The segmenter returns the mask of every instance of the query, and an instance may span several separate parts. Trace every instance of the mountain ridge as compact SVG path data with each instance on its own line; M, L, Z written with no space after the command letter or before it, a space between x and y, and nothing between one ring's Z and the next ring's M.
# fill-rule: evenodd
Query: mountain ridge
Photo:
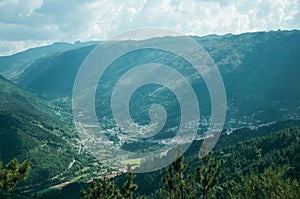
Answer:
M300 109L298 108L300 105L297 101L300 97L296 91L300 82L297 76L300 72L300 56L298 56L300 39L300 30L293 30L291 31L278 31L247 33L237 35L233 35L206 37L192 37L206 49L213 59L221 72L225 86L229 108L228 117L235 119L243 117L256 117L251 118L252 122L259 121L268 122L276 120L293 118L299 115ZM94 47L90 46L57 54L46 58L42 58L34 63L22 74L18 80L18 85L25 89L47 98L54 99L65 97L71 97L74 81L78 70L83 60ZM190 66L182 60L173 58L169 53L143 50L121 57L112 64L113 69L108 71L104 81L105 85L97 85L103 88L109 88L104 94L106 99L110 96L111 88L124 71L128 70L136 65L147 63L162 63L178 69L185 76L192 79L191 84L199 91L198 95L199 99L203 96L207 89L199 77L193 78L193 74L189 73L185 73ZM165 38L152 38L157 42ZM205 98L203 104L208 104L209 101ZM105 107L109 106L106 104L103 110L107 112ZM122 70L118 69L122 66Z
M36 47L34 48L30 48L24 51L14 54L6 56L0 56L0 74L9 79L13 80L17 79L19 75L23 73L25 69L38 59L42 57L61 52L86 46L93 45L97 44L99 42L95 42L92 41L88 42L75 42L74 44L70 43L62 42L54 42L53 44L49 45Z

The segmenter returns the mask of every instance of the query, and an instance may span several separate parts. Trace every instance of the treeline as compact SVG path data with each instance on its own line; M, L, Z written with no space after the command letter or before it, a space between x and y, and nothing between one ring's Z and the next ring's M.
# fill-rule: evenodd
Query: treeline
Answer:
M225 193L221 183L219 183L220 169L218 162L215 160L211 160L211 153L210 153L202 159L202 164L200 164L196 167L195 172L186 172L187 166L182 155L169 166L166 173L161 179L162 185L156 194L153 194L149 196L143 195L138 195L134 193L138 186L134 181L135 174L128 172L126 176L126 180L121 188L117 187L114 182L107 179L101 180L94 180L87 190L82 190L81 193L83 199L142 199L150 198L175 199L195 199L200 198L204 199L219 198L220 193ZM275 169L269 167L259 174L252 172L241 179L240 183L235 183L230 191L227 190L226 198L237 199L247 198L256 199L266 198L279 199L296 199L299 197L300 189L299 182L296 180L286 176L289 167L282 167Z
M173 163L168 166L167 171L161 180L162 184L161 188L158 191L160 192L154 198L168 198L180 199L189 198L197 198L200 196L204 199L214 197L216 192L215 188L218 182L218 180L220 173L219 163L215 160L211 160L211 153L201 159L203 164L198 164L194 172L191 171L187 172L187 165L184 160L184 156L180 154L180 150L178 150L178 157ZM121 188L119 188L115 185L113 181L109 181L108 179L100 180L95 180L91 183L90 187L86 190L82 190L81 194L84 199L109 199L113 198L118 199L128 198L131 199L136 198L141 199L145 199L148 197L145 195L139 196L135 196L134 191L138 188L138 184L134 183L133 179L136 175L131 172L129 167L129 171L126 176L126 180Z
M218 150L215 154L221 161L222 175L220 183L226 186L226 190L231 190L233 184L239 183L242 181L243 177L251 173L260 174L270 167L277 169L285 165L288 169L286 170L285 177L290 177L299 181L300 179L300 156L299 152L300 148L300 127L294 127L286 129L262 137L258 137L248 141L243 142L239 142L235 145Z
M300 189L299 185L300 175L300 154L298 153L300 149L300 127L292 127L265 136L254 138L244 142L238 142L236 145L220 148L213 153L201 159L200 163L197 155L193 156L188 156L185 161L182 155L166 169L163 171L153 172L149 174L139 174L135 180L131 179L133 187L130 197L122 195L122 180L116 179L116 183L108 180L100 181L102 180L94 181L89 188L82 192L83 198L91 199L92 198L299 198ZM104 195L112 192L107 190L105 183L116 190L117 195ZM150 194L147 188L152 189ZM127 178L124 182L128 182L128 173ZM132 179L133 174L130 174Z

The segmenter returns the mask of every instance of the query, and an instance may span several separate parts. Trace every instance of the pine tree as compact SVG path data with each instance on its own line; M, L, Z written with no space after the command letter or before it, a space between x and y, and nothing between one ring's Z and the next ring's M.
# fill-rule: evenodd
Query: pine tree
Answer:
M197 185L197 186L199 194L200 196L201 194L203 199L214 198L215 196L215 188L218 182L220 174L220 168L217 160L211 160L211 153L210 151L207 155L203 155L207 153L206 152L205 144L202 151L200 151L200 155L203 165L199 164L196 169Z
M165 198L166 198L170 199L175 198L175 189L174 178L173 169L172 165L169 165L167 169L167 170L166 174L162 177L163 188L161 189L160 190L161 195Z
M177 159L170 165L168 167L167 172L162 178L163 187L159 190L163 198L174 199L172 198L181 199L187 198L187 190L186 181L185 177L184 172L187 166L184 161L184 158L180 151L180 148L178 147L177 155ZM189 188L193 187L189 184ZM192 180L190 179L190 183L192 183Z
M133 193L138 187L138 185L133 182L134 177L135 179L135 174L131 172L130 166L129 168L128 166L128 171L126 175L126 180L123 185L122 194L123 198L129 199L133 199Z
M91 183L89 188L86 190L82 190L81 193L82 198L87 199L133 199L133 193L138 187L138 185L133 182L134 177L135 179L135 174L131 172L130 166L129 168L128 166L128 171L126 175L126 180L123 185L122 190L121 190L115 186L114 182L109 180L109 179L104 178L103 180L95 180ZM145 199L146 197L141 195L140 199Z
M83 190L81 192L81 196L85 199L120 199L122 198L120 192L121 191L117 188L115 186L114 182L109 180L109 179L104 178L103 180L93 180L90 186L87 191Z
M290 178L285 177L287 170L288 172L288 167L282 167L275 170L270 167L266 168L262 174L256 174L252 172L251 174L246 176L242 178L242 183L234 185L234 191L230 195L232 199L243 198L249 198L258 199L263 198L282 199L280 198L290 199L299 198L300 189L300 185L297 181Z
M30 162L31 161L27 160L21 163L15 158L14 159L10 161L7 165L5 169L1 169L3 165L1 161L0 164L0 190L11 190L19 181L24 179L28 176L30 169Z
M197 197L196 185L195 181L194 176L191 172L189 172L187 177L186 188L187 198L192 199L196 199Z

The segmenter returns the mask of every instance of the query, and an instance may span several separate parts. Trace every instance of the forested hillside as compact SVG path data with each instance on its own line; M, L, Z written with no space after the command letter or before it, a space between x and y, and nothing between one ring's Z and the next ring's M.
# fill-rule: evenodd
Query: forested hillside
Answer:
M74 157L78 161L76 164L81 165L84 158L77 154L75 147L76 142L70 138L74 136L73 128L68 118L64 118L63 115L59 115L57 110L49 103L44 101L17 87L7 80L0 76L0 159L5 165L16 156L21 161L30 160L31 164L31 170L28 179L19 184L20 188L31 190L41 189L42 186L47 186L53 183L52 177L58 176L57 180L59 183L62 174L67 176L71 174L74 167L68 171L69 164L73 161Z
M228 121L246 124L251 123L256 124L269 122L299 117L299 92L295 92L300 84L298 76L300 72L299 61L299 55L300 31L294 30L292 31L278 31L247 33L236 35L229 34L222 36L215 35L200 37L192 37L211 55L222 75L226 90L228 108L227 115ZM40 58L30 65L17 79L18 85L26 89L49 99L64 100L71 95L76 74L83 60L95 46L95 45ZM177 70L187 78L197 92L197 96L200 100L200 105L202 109L202 115L206 117L210 114L210 105L208 90L200 76L194 76L190 65L183 59L175 56L170 53L157 50L143 49L126 54L114 61L99 82L97 96L96 95L98 117L111 117L109 101L114 86L121 76L127 71L138 65L146 63L158 63L167 65ZM159 102L168 101L173 96L166 91L151 85L140 90L133 97L134 109L139 110L151 102ZM175 121L178 115L176 103L172 101L163 105L170 111L171 118ZM132 115L143 122L147 121L144 111L139 111L139 115ZM162 42L168 38L154 38L153 42ZM147 96L157 92L159 93L150 98L140 96ZM100 88L105 90L99 93Z
M264 179L258 176L264 175L264 172L271 172L272 173L267 180L272 180L272 175L280 182L285 182L286 184L279 184L274 187L273 191L280 190L285 186L292 189L294 196L298 194L299 186L293 185L295 179L299 185L300 175L300 157L297 152L300 148L300 126L292 126L295 125L299 125L299 121L288 121L275 124L268 127L261 127L256 130L242 129L230 135L224 134L218 144L217 149L212 152L209 162L210 165L216 159L220 172L217 183L213 187L210 194L214 195L218 198L250 198L250 195L246 196L244 191L241 188L248 186L247 181L256 176L257 182L253 185L258 186L260 181L263 182ZM150 173L138 174L133 179L133 183L138 185L134 192L134 198L144 196L148 198L164 198L160 190L164 188L162 178L168 172L167 168ZM197 180L197 173L196 168L200 162L200 169L203 165L203 161L198 156L196 151L201 143L195 143L184 156L181 164L187 165L183 172L186 184L190 181L187 175L190 171ZM54 191L42 196L42 198L53 198L57 197L76 198L81 198L79 190L84 188L88 192L87 185L81 184L74 184L65 188L61 191ZM122 189L126 176L124 175L112 180L118 188ZM257 194L261 192L273 190L269 186L265 191L263 187L258 187ZM230 142L232 136L234 136L233 140L239 142ZM197 192L198 197L202 196L200 192ZM279 194L274 198L282 198ZM286 179L291 179L291 181L283 181ZM259 195L255 198L262 198ZM271 132L272 130L281 129ZM106 186L103 183L103 188ZM250 134L250 137L246 137ZM244 135L246 136L244 141Z

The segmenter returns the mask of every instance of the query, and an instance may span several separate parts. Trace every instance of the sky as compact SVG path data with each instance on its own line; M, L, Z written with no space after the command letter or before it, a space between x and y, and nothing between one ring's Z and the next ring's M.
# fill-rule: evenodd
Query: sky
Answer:
M264 31L281 29L283 30L300 29L300 0L185 0L130 0L126 1L116 0L0 0L0 55L9 55L33 47L50 44L54 42L67 42L99 40L105 40L123 32L139 28L152 27L169 29L187 35L197 35L202 36L210 34L225 34L230 33L237 34L245 32Z

